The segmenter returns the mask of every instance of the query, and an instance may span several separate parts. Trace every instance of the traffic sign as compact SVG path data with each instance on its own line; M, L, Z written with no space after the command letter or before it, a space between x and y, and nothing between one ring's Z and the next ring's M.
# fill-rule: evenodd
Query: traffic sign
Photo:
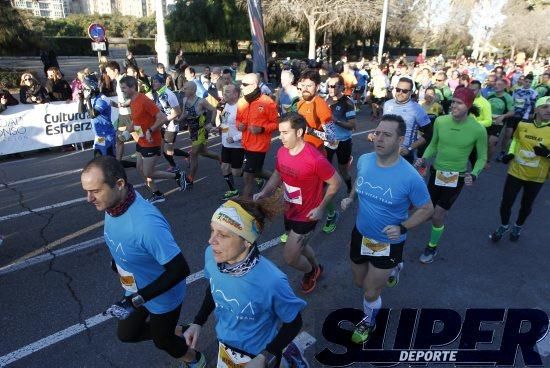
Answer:
M101 42L105 41L106 35L106 31L105 27L101 25L96 23L93 23L89 25L88 30L88 34L91 39L95 42Z

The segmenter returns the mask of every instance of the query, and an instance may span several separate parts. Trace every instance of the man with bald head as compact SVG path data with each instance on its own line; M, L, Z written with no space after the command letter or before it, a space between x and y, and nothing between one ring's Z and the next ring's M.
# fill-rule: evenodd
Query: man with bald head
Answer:
M278 129L278 117L276 104L269 96L262 95L259 85L259 80L256 74L250 73L243 76L241 89L243 96L238 104L236 120L238 130L242 132L242 144L246 161L244 168L244 187L242 195L247 198L251 198L254 179L256 177L267 179L271 176L271 172L263 171L263 166L266 154L270 146L272 133Z
M289 70L283 70L280 76L281 84L281 88L278 94L277 99L277 104L279 109L279 113L281 116L289 112L297 112L297 104L299 100L300 96L298 89L294 83L294 74Z
M189 133L192 144L190 159L190 169L189 174L186 178L188 188L192 187L198 167L198 155L219 161L221 157L208 151L206 146L208 138L208 132L215 126L216 110L206 99L197 97L196 93L197 89L196 82L189 81L184 84L184 96L182 104L182 112L180 119L189 127ZM207 122L207 112L210 112L210 121Z

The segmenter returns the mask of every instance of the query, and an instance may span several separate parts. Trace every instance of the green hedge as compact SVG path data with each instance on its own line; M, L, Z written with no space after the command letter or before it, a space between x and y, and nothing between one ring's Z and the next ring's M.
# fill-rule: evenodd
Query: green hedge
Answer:
M24 69L10 69L0 68L0 81L6 88L13 89L18 89L20 86L21 76L23 72L29 72L28 70ZM34 75L38 79L39 79L38 75L34 72L31 71L30 73Z

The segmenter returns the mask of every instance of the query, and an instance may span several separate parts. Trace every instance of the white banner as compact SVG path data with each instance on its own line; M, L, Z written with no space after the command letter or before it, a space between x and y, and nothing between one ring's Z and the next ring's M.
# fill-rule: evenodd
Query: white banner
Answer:
M86 113L78 113L78 102L54 102L45 104L21 104L14 106L8 106L7 110L0 114L0 155L29 151L94 140L94 136L90 116ZM118 117L118 109L112 108L111 116L113 123Z

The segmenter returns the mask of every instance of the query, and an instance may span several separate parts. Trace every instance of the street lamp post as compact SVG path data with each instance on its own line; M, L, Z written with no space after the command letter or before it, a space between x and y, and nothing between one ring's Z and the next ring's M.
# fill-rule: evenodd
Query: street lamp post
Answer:
M162 0L155 1L156 21L157 33L155 45L155 49L157 53L157 58L159 63L163 63L168 70L169 64L169 58L168 54L169 50L169 45L167 41L166 36L164 21L164 9Z
M382 19L381 23L380 34L378 52L378 63L380 64L382 60L383 46L384 46L385 38L385 34L387 19L389 3L389 0L384 0Z

